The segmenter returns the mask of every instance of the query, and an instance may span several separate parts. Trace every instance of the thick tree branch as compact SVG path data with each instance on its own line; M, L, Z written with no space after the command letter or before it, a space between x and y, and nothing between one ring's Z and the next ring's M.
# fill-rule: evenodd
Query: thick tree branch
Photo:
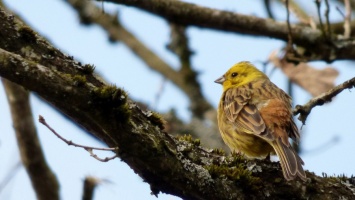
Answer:
M197 73L192 73L188 74L176 71L167 63L163 60L139 40L120 23L117 15L112 15L102 12L102 10L96 6L91 1L81 0L67 0L66 2L70 4L78 13L82 22L85 24L96 24L102 27L109 35L111 41L119 41L123 43L135 54L146 63L147 66L165 77L173 83L185 93L190 98L190 107L192 112L196 117L203 118L205 113L209 110L214 108L206 100L203 96L201 90L199 83L197 81Z
M117 16L101 12L101 9L94 5L92 2L83 0L69 0L68 3L75 8L84 24L97 24L107 31L112 41L120 41L127 45L133 52L139 51L136 55L140 57L150 68L160 73L166 78L171 81L185 93L190 98L190 108L194 116L194 120L187 126L195 126L194 131L189 133L201 139L202 143L208 144L212 147L224 148L225 150L229 151L220 137L216 133L218 132L218 128L216 124L216 111L204 97L201 92L201 88L197 80L197 74L190 65L190 57L191 52L188 46L186 37L180 35L185 33L183 32L172 31L171 37L172 41L168 48L172 49L179 56L181 64L179 72L175 70L150 50L130 32L118 22ZM214 122L210 127L206 127L204 120L207 119ZM171 27L178 27L179 25L171 25ZM177 28L171 30L178 30Z
M322 178L307 172L310 181L304 183L297 181L287 182L282 178L282 174L279 164L266 161L246 161L239 156L225 157L202 147L196 142L188 138L177 140L162 131L163 125L161 118L156 114L142 110L133 102L129 101L124 91L114 86L108 86L97 80L87 67L82 66L54 48L40 38L21 23L0 9L1 33L8 37L0 37L0 76L22 85L37 94L67 115L74 121L101 139L110 147L120 147L116 154L125 162L151 186L154 195L160 191L187 199L282 199L286 197L296 199L333 199L342 196L352 198L353 194L347 187L342 185L341 181L347 178ZM31 42L26 51L31 50L31 54L22 52L27 40Z
M113 93L106 98L95 96L97 90L105 90L104 87L94 88L92 82L77 87L69 80L63 79L58 71L54 71L44 66L34 64L25 60L21 57L0 49L0 75L17 82L24 84L21 79L25 78L33 84L25 85L59 108L75 121L101 138L110 146L120 146L118 153L123 161L127 162L132 168L137 173L147 182L151 185L153 193L156 194L160 191L189 199L204 199L208 198L217 199L233 199L237 198L246 199L254 198L259 199L282 199L285 192L290 198L305 199L311 196L315 199L334 198L339 194L348 195L354 195L345 187L332 187L333 184L340 184L340 179L333 178L324 180L309 173L307 175L310 179L310 183L301 183L297 181L289 182L284 181L278 163L271 163L267 161L253 161L249 164L240 157L230 158L225 158L203 148L188 140L177 141L161 131L159 119L142 111L133 103L128 102L123 105L127 110L121 110L132 114L127 115L120 113L112 113L103 107L97 106L97 98L110 104L110 110L118 110L113 105L117 104ZM311 190L304 190L303 187L326 188L332 193L315 193ZM66 101L56 101L65 94ZM49 91L39 89L43 83ZM90 102L93 104L84 104L79 102ZM16 72L22 75L17 77ZM67 102L72 102L69 106ZM260 190L257 188L265 188Z
M310 100L309 102L302 106L301 105L297 105L293 111L294 116L295 115L300 114L298 118L304 125L307 118L311 111L314 107L322 105L328 102L331 102L332 98L339 94L341 92L345 89L350 89L354 87L355 87L355 77L351 79L333 88L327 92L324 93Z
M191 134L201 139L202 143L208 144L212 147L224 148L225 150L229 151L222 140L217 133L218 132L216 111L204 97L202 93L200 85L197 80L198 75L192 68L190 61L191 51L188 46L186 36L180 36L184 33L185 29L181 27L178 29L179 25L170 25L177 28L171 30L184 30L182 32L172 31L170 48L176 53L180 60L181 64L179 72L175 70L141 42L119 22L116 15L112 15L102 12L101 8L95 6L92 2L84 0L69 0L66 2L76 9L81 20L85 24L97 24L103 28L110 36L111 41L119 41L123 43L152 69L158 72L173 83L185 93L190 100L190 109L193 115L193 120L188 126L195 127L193 132L188 132ZM211 126L206 127L204 119L214 122Z
M224 31L257 36L264 36L287 41L289 32L286 23L282 22L282 23L274 21L274 20L245 15L204 7L180 1L170 0L153 0L147 1L125 0L106 0L107 2L111 2L132 6L162 17L172 22L187 26L191 25L203 28L207 28ZM299 25L292 25L293 42L307 50L303 55L303 60L323 60L329 62L342 59L355 59L355 44L348 40L337 39L335 35L330 38L325 39L322 34L322 31ZM331 39L331 42L327 39Z
M29 93L22 87L3 78L2 80L6 93L11 112L13 124L15 131L18 145L23 166L24 166L28 174L37 197L37 199L44 200L52 199L54 200L59 199L59 184L56 177L47 164L38 138L29 101Z
M135 7L160 16L170 21L188 26L188 25L192 25L204 28L209 28L224 31L246 34L250 35L271 37L287 41L288 39L288 31L287 24L268 19L234 13L200 6L193 4L180 1L168 0L134 1L136 0L106 0L106 1ZM298 26L294 26L292 31L296 33L298 37L294 39L296 43L304 43L309 42L313 43L318 42L321 33L319 31L315 31L308 28Z

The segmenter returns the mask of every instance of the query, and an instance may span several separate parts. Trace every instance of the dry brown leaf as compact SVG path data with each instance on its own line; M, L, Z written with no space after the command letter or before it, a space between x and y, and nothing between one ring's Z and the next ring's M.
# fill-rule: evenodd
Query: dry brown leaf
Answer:
M311 66L306 63L301 63L296 66L295 64L288 62L284 59L277 56L277 52L275 51L270 54L269 60L276 66L280 68L289 79L310 93L314 97L319 95L329 90L335 86L335 80L339 73L337 70L331 67L326 67L322 69L317 69Z

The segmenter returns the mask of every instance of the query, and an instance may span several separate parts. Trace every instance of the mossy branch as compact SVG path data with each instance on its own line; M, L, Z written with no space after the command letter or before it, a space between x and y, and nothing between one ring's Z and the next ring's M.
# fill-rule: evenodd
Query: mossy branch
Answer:
M287 182L282 178L282 173L279 164L266 161L249 161L237 156L227 157L199 145L198 142L188 137L179 141L163 131L163 126L157 116L142 110L133 102L129 100L124 91L116 87L108 86L96 79L93 74L84 73L81 65L70 57L66 56L27 28L22 29L23 24L4 11L0 9L1 34L6 34L6 40L0 40L0 76L21 85L34 92L72 119L76 123L102 140L110 147L119 147L118 156L151 186L153 194L157 195L160 191L187 199L282 199L286 197L296 199L333 199L341 196L349 198L353 197L352 191L341 184L347 178L322 178L307 172L309 179L306 183L297 181ZM80 84L76 84L75 75L86 76ZM20 28L26 32L26 40L20 40L24 33L18 33ZM20 50L24 48L31 50L31 54L27 54ZM64 96L67 101L62 101ZM335 183L339 187L334 187Z

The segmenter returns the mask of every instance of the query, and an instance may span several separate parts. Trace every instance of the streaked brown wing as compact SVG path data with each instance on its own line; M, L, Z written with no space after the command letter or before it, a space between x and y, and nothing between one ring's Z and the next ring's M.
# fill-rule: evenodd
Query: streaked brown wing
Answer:
M261 134L265 131L266 127L264 122L258 110L255 105L249 103L251 96L250 91L242 87L243 88L233 88L228 90L225 95L224 102L224 111L226 118L236 126L237 132L243 132L253 134L257 134L255 135Z
M299 138L299 132L292 118L292 116L289 105L287 104L283 101L279 99L271 99L268 103L268 105L260 109L260 113L265 123L269 127L275 127L270 129L269 128L269 132L273 134L275 138L281 138L282 142L287 146L289 146L288 138L290 137L295 140L297 141ZM277 131L273 129L277 127L283 131Z

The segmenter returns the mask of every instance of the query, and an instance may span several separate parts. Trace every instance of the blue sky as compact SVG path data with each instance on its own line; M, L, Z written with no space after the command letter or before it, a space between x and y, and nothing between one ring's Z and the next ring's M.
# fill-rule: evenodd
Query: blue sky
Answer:
M72 56L83 63L94 64L98 72L109 81L127 90L132 98L143 101L150 105L154 104L156 95L163 80L160 75L150 70L121 43L109 43L106 33L97 26L84 27L80 25L75 12L63 1L48 1L40 0L26 1L20 0L16 1L4 0L5 4L22 16L34 29L47 38L58 48ZM62 199L80 199L82 190L82 183L85 176L92 175L109 181L98 188L95 194L95 199L117 199L117 195L122 199L157 199L150 192L149 186L124 163L118 159L106 163L102 163L90 157L86 151L73 147L68 146L58 139L36 121L36 125L45 154L50 166L56 174L60 182ZM319 175L324 172L330 175L345 173L347 175L355 174L353 155L354 151L353 144L355 140L355 125L353 119L355 96L353 90L347 90L336 97L331 104L315 108L307 120L307 125L302 128L302 148L305 152L300 155L305 162L305 168ZM260 61L265 61L273 50L282 48L284 43L275 39L251 37L191 27L188 31L191 47L196 53L193 57L192 61L194 68L200 72L199 80L202 86L203 93L213 106L217 106L221 93L221 87L213 82L217 78L225 72L230 66L239 61L246 60L253 62L260 68ZM177 67L178 59L164 48L169 40L169 32L167 24L164 20L132 8L105 4L105 12L118 11L122 23L150 48L170 64ZM1 165L0 176L0 181L20 159L5 95L2 87L0 87L0 104L3 109L0 115L2 131L0 135L0 161ZM49 124L66 138L78 143L95 146L100 146L101 144L87 136L79 129L38 98L32 95L31 100L35 120L39 114L44 116ZM188 99L172 84L168 82L156 110L162 112L175 108L181 118L188 120L190 116L188 109ZM23 199L36 199L31 186L23 167L9 184L0 194L0 199L18 200ZM210 7L263 17L265 12L261 4L246 0L232 1L207 1L197 0L193 2ZM352 62L342 61L331 64L341 73L336 80L337 85L355 76L355 71ZM295 87L295 104L304 104L312 97L300 88ZM287 80L281 72L277 70L270 79L281 88L286 88ZM178 198L167 195L159 195L159 199L169 200ZM326 64L319 62L311 64L321 68ZM340 18L333 7L332 11L334 18ZM284 17L285 12L277 12L277 17ZM326 145L335 138L339 139L332 145ZM309 10L314 11L314 5L308 4Z

